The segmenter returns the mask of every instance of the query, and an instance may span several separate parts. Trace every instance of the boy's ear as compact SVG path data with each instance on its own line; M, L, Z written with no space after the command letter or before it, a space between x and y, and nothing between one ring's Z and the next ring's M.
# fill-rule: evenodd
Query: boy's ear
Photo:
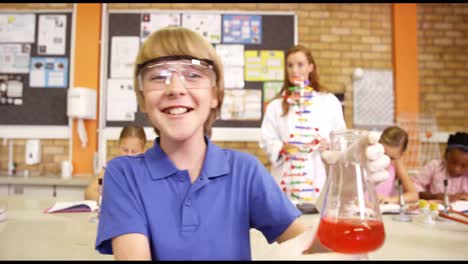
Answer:
M140 112L145 113L146 113L146 108L144 103L141 104L143 105L139 105L140 111Z
M138 106L140 110L140 112L146 113L146 108L145 99L142 92L140 91L138 92L141 94L137 94L137 100ZM141 100L138 100L138 98L140 95Z
M210 108L215 108L217 107L219 102L218 99L218 93L217 88L215 85L212 90L213 91L212 94L212 98L210 104Z
M218 105L218 99L215 97L213 97L211 101L210 106L212 108L216 108Z

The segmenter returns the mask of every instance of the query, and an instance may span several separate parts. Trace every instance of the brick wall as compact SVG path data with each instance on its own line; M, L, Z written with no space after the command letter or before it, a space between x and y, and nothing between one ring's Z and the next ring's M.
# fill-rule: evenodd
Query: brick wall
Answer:
M345 93L345 119L348 127L352 127L352 73L355 67L381 69L392 69L392 27L391 4L305 4L289 3L285 4L235 3L216 4L212 3L162 4L125 4L108 4L109 10L123 9L170 10L187 10L244 11L256 12L269 11L291 11L297 14L299 42L311 48L317 64L321 82L334 93ZM419 53L419 67L422 111L435 110L439 127L443 131L467 130L468 120L464 117L467 110L467 97L468 89L463 86L468 78L467 50L468 4L418 4L419 33L418 37ZM51 155L49 167L46 162L43 166L43 172L56 172L60 170L60 164L53 164L60 162L68 152L68 140L42 140L43 156ZM215 142L222 146L245 151L257 156L262 163L269 167L270 165L265 155L256 142ZM0 9L51 9L72 8L72 4L0 4ZM2 145L0 149L0 170L6 170L7 149ZM118 154L116 141L108 141L108 159ZM20 161L24 161L24 142L18 141L18 150L14 147ZM48 145L62 147L61 154L48 153L58 150L49 150ZM153 141L148 141L147 148L151 145Z
M355 67L385 69L392 69L391 38L391 4L297 4L293 3L283 4L260 4L254 3L232 4L216 4L212 3L202 4L151 4L108 4L109 10L135 9L160 10L187 10L244 11L256 12L269 11L291 11L297 14L298 38L299 42L311 48L316 61L321 82L333 93L345 93L345 120L348 126L352 127L352 74ZM258 146L258 142L214 142L221 146L245 151L255 155L269 169L270 164L265 154ZM117 143L108 143L108 158L114 157L117 153Z
M69 144L68 140L50 139L40 139L41 157L41 161L39 164L31 165L25 165L25 150L26 140L22 139L13 139L13 161L17 163L17 170L20 175L25 170L29 170L31 175L59 175L61 171L61 162L68 159ZM7 144L0 144L0 171L5 172L8 170L9 142L4 142Z
M420 89L420 102L421 112L431 113L436 116L438 126L440 131L468 131L468 88L468 4L417 4L418 16L418 45Z

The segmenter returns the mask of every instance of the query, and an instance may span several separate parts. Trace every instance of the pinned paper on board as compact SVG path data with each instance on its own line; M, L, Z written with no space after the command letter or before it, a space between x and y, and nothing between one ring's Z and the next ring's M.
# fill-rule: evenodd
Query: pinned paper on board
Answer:
M33 43L35 40L35 38L36 14L16 14L10 13L12 14L0 14L0 42L19 43Z
M112 37L111 42L111 51L110 72L111 78L131 78L133 75L134 66L134 62L138 52L139 46L139 41L138 37L122 37Z
M220 117L223 120L261 120L261 90L247 89L230 89L225 91L225 97L224 99Z
M244 45L232 44L217 44L216 47L216 51L221 58L224 68L225 73L224 76L224 80L225 88L227 89L240 88L238 89L244 88L245 83L244 80Z
M28 73L29 69L31 49L31 44L0 44L0 73Z
M246 50L245 53L245 80L250 81L282 81L284 78L284 51L280 50Z
M221 15L215 14L182 14L182 26L190 29L198 33L206 39L211 43L221 43Z
M109 79L107 86L107 98L106 119L110 121L133 121L135 118L135 113L138 109L137 103L137 99L133 87L133 81L130 79Z
M65 55L66 39L66 15L39 15L38 32L37 53L41 55Z
M166 14L151 13L146 13L141 15L140 39L141 43L145 41L151 33L165 27L170 26L176 26L176 27L181 25L180 18L180 14L176 13Z
M12 74L8 75L0 75L0 104L19 105L23 105L23 77L20 75L15 75Z
M30 73L29 77L30 87L53 88L68 88L68 58L62 57L31 57Z
M263 112L265 112L268 104L280 91L283 85L283 83L281 82L264 82L263 85Z

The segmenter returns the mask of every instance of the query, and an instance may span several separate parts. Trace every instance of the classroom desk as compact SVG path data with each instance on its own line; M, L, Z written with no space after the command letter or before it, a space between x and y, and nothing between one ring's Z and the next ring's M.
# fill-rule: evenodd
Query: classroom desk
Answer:
M436 221L434 225L423 224L414 220L415 214L412 222L401 222L392 220L394 215L385 214L383 217L386 238L383 246L374 252L368 254L368 260L468 260L468 225L466 225L451 221L447 222ZM284 255L276 242L269 247L265 245L268 243L260 232L253 230L251 239L253 247L252 254L254 259L261 260L281 259L284 260L348 260L353 259L353 256L335 253L325 253L297 256ZM308 231L311 235L314 234L312 226L317 227L319 222L319 214L301 216L301 220L308 227ZM286 240L281 246L285 247Z
M103 255L94 250L94 243L96 234L97 224L88 221L95 213L72 213L46 214L42 212L56 201L64 201L64 199L50 198L41 198L35 199L30 197L20 196L0 196L0 204L7 202L7 220L0 223L0 260L113 260L113 255Z
M0 196L0 204L7 202L7 220L0 223L0 260L112 260L113 256L100 254L94 250L94 246L97 224L90 222L89 218L95 213L78 213L44 214L43 211L57 200L64 201L64 199L50 198L34 199L30 197L18 196ZM392 221L392 215L383 215L386 237L384 245L376 251L368 255L370 260L441 260L445 259L458 260L468 260L468 226L453 222L438 222L433 226L420 224L414 221L410 223ZM349 259L349 256L335 253L326 253L298 256L286 256L278 248L288 248L288 241L280 245L276 243L268 244L262 234L255 230L251 230L252 259L256 260L277 259L298 259L302 260L329 259ZM318 225L319 215L304 215L300 218L309 228L308 232L314 233L312 226Z

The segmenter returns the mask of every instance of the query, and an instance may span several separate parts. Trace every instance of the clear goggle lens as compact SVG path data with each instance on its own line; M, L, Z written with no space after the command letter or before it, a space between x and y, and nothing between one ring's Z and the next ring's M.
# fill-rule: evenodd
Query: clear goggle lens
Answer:
M214 83L215 75L211 65L203 61L195 60L185 60L183 61L170 61L162 62L146 65L140 72L141 89L145 88L151 90L161 90L166 88L166 86L171 84L174 74L178 75L179 78L187 89L202 89L211 88Z

